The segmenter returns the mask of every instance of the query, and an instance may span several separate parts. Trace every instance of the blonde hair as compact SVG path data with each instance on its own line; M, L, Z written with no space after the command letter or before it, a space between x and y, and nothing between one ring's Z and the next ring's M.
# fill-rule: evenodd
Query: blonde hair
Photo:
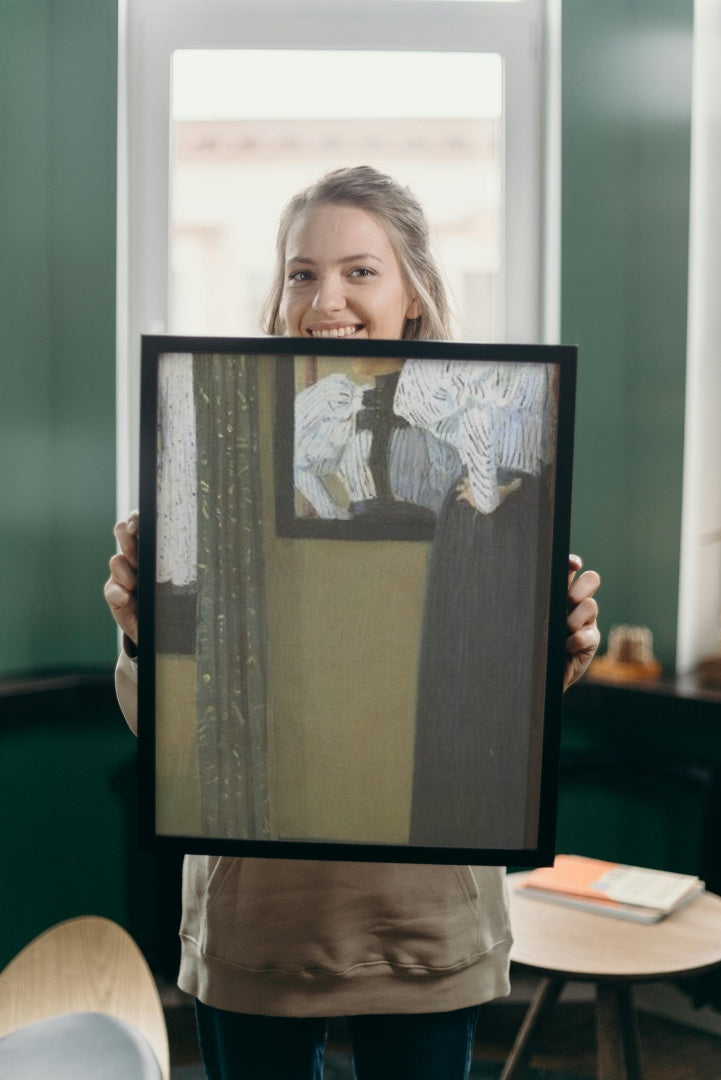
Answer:
M373 215L386 229L405 280L420 302L421 314L416 318L406 320L401 335L402 339L448 340L452 337L450 308L442 274L431 252L428 222L421 203L413 193L390 177L369 166L355 166L332 171L294 196L285 207L278 225L274 279L264 308L262 328L266 333L283 336L286 330L281 312L285 280L285 264L288 233L298 216L308 208L328 203L358 207Z

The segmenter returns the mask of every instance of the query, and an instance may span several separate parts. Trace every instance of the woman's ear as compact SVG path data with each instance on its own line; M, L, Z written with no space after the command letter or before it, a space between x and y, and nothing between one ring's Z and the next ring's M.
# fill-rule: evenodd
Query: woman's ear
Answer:
M415 319L421 316L423 312L422 306L420 301L417 297L413 297L410 302L405 317L410 320Z

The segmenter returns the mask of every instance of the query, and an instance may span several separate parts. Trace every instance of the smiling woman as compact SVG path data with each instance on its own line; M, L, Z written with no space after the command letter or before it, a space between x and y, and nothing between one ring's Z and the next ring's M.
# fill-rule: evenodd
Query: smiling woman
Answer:
M372 337L382 339L451 339L450 314L443 281L431 252L429 229L425 213L415 194L384 174L367 166L334 170L293 197L285 208L278 228L274 280L266 307L264 327L268 333L298 336Z
M401 337L406 320L418 317L421 307L404 280L388 236L378 221L358 206L324 205L309 209L290 229L287 240L286 279L282 304L282 316L287 333L296 336L329 337L367 337L396 339Z

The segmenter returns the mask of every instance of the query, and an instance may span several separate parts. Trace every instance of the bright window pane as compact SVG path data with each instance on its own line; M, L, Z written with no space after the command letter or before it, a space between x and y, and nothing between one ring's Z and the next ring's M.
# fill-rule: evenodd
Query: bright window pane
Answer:
M460 2L479 3L493 2L498 3L520 3L524 0L460 0ZM403 2L414 2L414 0L391 0L389 1L398 3ZM355 0L343 0L343 2L355 2ZM458 2L458 0L449 0L449 2Z
M348 165L371 164L412 187L424 203L432 225L435 249L446 272L458 318L458 337L487 341L501 336L503 75L502 60L496 54L335 51L191 51L176 51L173 63L173 138L171 200L170 330L177 333L258 334L259 315L271 275L276 224L283 206L296 191L329 170Z

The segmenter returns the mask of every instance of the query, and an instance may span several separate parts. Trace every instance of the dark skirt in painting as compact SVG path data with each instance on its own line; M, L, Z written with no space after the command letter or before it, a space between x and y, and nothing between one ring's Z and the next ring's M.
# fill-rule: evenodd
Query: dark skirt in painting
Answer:
M524 849L536 845L545 676L545 659L551 543L551 499L547 471L539 477L522 474L520 487L509 495L494 512L482 515L452 489L437 521L431 556L420 657L410 842L417 845Z

